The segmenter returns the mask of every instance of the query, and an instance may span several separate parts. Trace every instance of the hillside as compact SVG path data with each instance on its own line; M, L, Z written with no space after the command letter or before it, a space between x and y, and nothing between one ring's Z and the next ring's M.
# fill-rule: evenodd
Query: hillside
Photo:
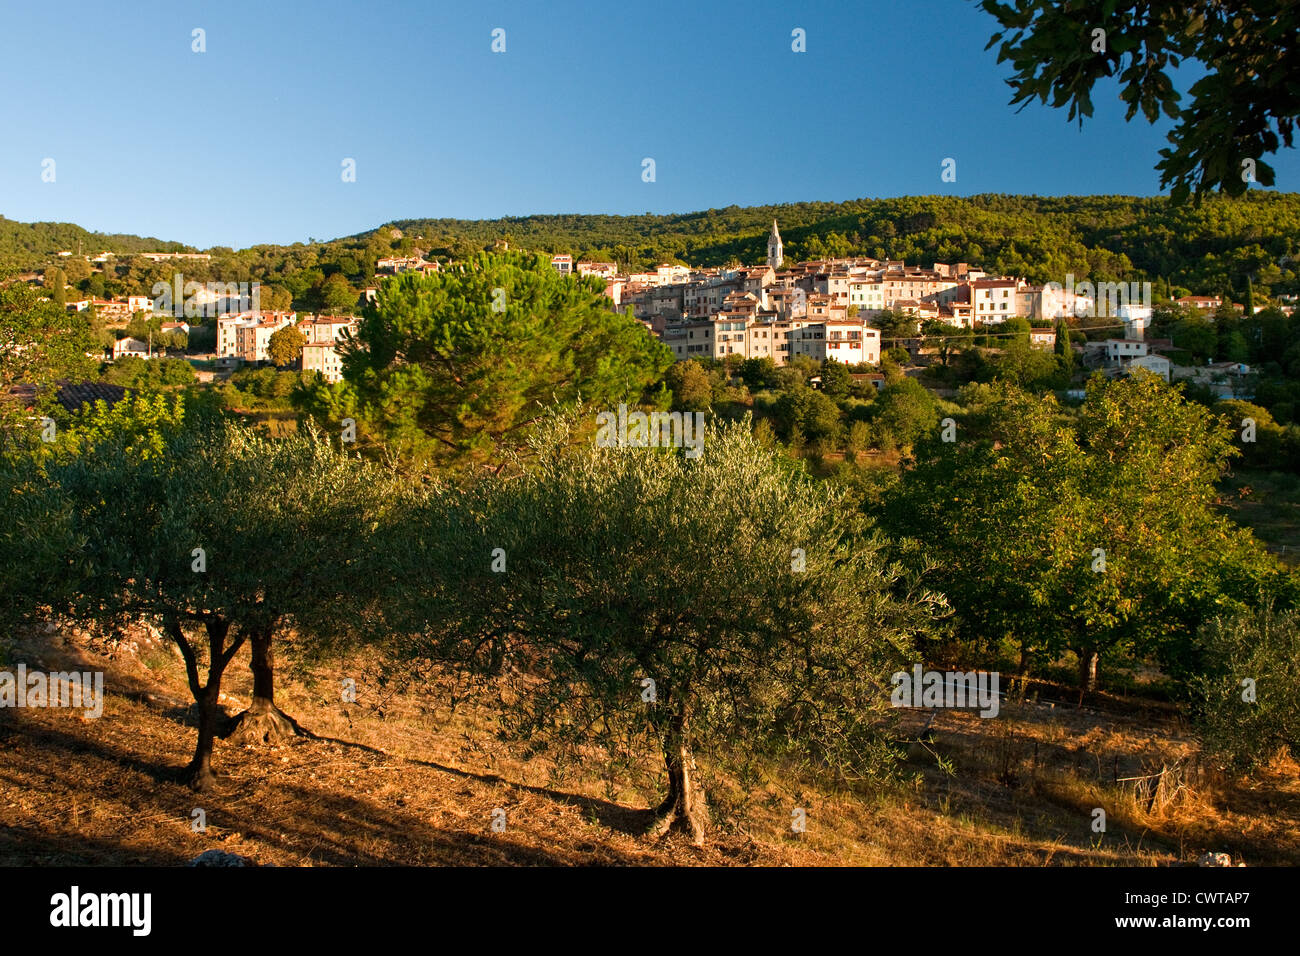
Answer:
M674 260L693 265L720 265L732 260L761 262L772 219L778 219L789 259L861 255L918 262L963 261L982 264L988 271L1026 276L1035 281L1063 278L1066 272L1114 279L1134 271L1184 284L1212 282L1231 273L1258 270L1300 248L1300 195L1256 192L1242 200L1210 199L1199 207L1174 207L1165 199L1116 196L1050 197L1002 195L908 197L718 209L670 216L529 216L490 221L419 219L391 223L396 228L442 242L460 238L483 244L507 235L514 245L575 253L590 259L654 262Z
M54 709L0 711L0 865L175 864L216 848L278 866L575 864L630 865L1164 865L1193 861L1205 850L1227 851L1251 865L1300 863L1300 790L1293 766L1271 768L1248 785L1232 785L1207 772L1182 774L1165 807L1134 798L1132 784L1112 781L1194 758L1196 748L1170 709L1130 699L1099 697L1080 710L1060 699L1065 693L1043 685L992 722L952 712L939 714L932 743L912 748L914 781L841 792L772 769L750 786L722 780L712 795L715 834L702 850L677 835L655 844L639 834L648 819L644 797L589 770L555 775L545 759L499 743L486 716L466 710L449 715L443 694L381 689L366 662L353 658L326 672L285 674L279 702L316 735L272 747L219 745L217 755L223 776L216 792L198 797L174 779L193 739L182 666L167 645L145 627L95 637L78 628L49 629L21 642L6 667L22 659L32 666L104 669L107 700L100 720ZM242 654L222 702L233 711L245 704L250 687ZM339 673L358 674L359 702L349 708L329 699ZM808 832L797 836L789 829L792 806L807 808ZM1107 833L1090 831L1094 807L1108 810ZM938 768L926 748L952 762L951 776ZM505 832L490 829L497 808L506 810ZM205 810L207 830L194 832L194 808Z
M107 234L89 231L75 224L48 222L24 223L7 219L0 214L0 267L16 269L33 269L48 261L57 258L60 251L93 256L105 251L122 254L162 251L175 252L191 250L179 243L125 234Z
M927 196L728 208L669 215L546 215L487 220L403 219L357 235L314 244L262 245L239 251L213 247L211 264L187 263L185 274L199 280L258 281L287 289L296 299L337 271L357 289L370 284L375 258L418 248L438 257L462 257L504 240L513 248L569 253L585 260L616 261L633 270L669 261L705 266L761 261L773 218L779 221L789 260L858 255L920 263L966 261L992 272L1024 276L1034 282L1064 281L1068 273L1097 280L1150 279L1201 293L1240 291L1251 276L1257 292L1300 293L1300 277L1291 258L1300 248L1300 194L1254 191L1242 199L1210 198L1199 206L1174 207L1164 197L979 195L970 197ZM56 264L59 250L110 251L122 256L149 250L181 251L182 245L137 237L91 233L69 224L18 223L0 218L0 277ZM147 293L152 282L175 269L165 264L126 261L104 279L108 292Z

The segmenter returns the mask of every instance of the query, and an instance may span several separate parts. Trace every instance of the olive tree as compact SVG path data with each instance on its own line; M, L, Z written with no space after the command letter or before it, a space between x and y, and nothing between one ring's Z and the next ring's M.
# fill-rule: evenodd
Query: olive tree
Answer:
M799 759L823 771L854 778L883 770L891 763L888 684L940 607L942 599L916 589L885 556L886 543L834 487L805 478L777 453L758 444L746 422L710 427L698 458L684 449L570 444L571 428L562 423L534 443L534 468L516 479L484 478L470 491L434 491L407 519L407 543L393 550L411 564L402 578L420 654L498 674L503 729L538 742L613 744L632 739L662 758L668 788L650 831L660 835L677 825L702 843L708 817L695 761L708 760L718 769L760 753Z
M244 426L214 417L199 417L164 430L160 447L107 438L50 461L42 478L29 477L25 489L35 497L24 513L42 514L54 547L41 552L57 572L42 594L28 593L27 606L42 602L86 620L155 619L180 651L198 711L198 740L185 776L195 789L204 789L214 781L211 761L215 738L236 731L252 739L299 730L274 704L272 637L286 624L312 634L331 635L361 626L366 578L349 573L379 517L389 479L378 467L346 456L317 434L306 432L284 440L269 439ZM255 692L249 709L230 726L218 704L223 675L246 641L251 647Z

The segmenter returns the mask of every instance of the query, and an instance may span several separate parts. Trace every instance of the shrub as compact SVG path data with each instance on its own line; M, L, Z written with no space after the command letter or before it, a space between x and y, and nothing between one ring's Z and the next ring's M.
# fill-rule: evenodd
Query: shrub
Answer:
M1193 681L1196 717L1207 751L1237 769L1248 769L1266 761L1282 748L1300 756L1300 611L1276 612L1272 608L1215 619L1201 626L1197 641L1204 655L1205 673Z

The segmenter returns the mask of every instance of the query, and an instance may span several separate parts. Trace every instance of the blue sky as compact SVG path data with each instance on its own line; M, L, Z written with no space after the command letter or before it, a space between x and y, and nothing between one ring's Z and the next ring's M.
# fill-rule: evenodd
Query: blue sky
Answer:
M748 0L439 3L408 0L285 2L98 2L8 4L0 40L0 75L6 106L0 149L0 213L11 219L69 221L99 231L150 235L200 246L295 242L354 234L394 219L427 217L490 218L537 213L667 213L726 206L937 193L1156 194L1156 155L1168 127L1126 122L1114 85L1095 92L1096 115L1081 130L1060 111L1035 104L1018 114L1009 105L1008 68L983 49L995 23L967 0L827 0L802 4ZM1300 189L1300 158L1294 150L1272 159L1282 190ZM807 53L791 52L791 30L806 30ZM957 160L957 182L940 181L941 162ZM356 183L341 181L343 159L356 160ZM505 29L506 53L491 52L494 28ZM206 53L192 52L193 29L206 30ZM56 182L40 181L45 158L56 160ZM645 157L656 160L656 182L641 180Z

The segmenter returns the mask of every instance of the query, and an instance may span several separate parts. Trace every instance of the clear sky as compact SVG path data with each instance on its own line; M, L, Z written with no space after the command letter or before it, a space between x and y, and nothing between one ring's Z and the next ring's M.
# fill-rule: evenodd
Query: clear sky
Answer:
M0 83L6 104L0 143L0 213L11 219L69 221L93 230L149 235L204 247L335 238L397 219L425 217L489 218L537 213L667 213L726 206L939 193L1156 194L1155 161L1168 126L1125 121L1115 85L1096 90L1096 115L1081 130L1060 111L1036 104L1017 114L993 50L983 49L996 24L967 0L823 0L797 4L765 0L630 0L445 3L404 0L280 2L161 0L11 2L0 35ZM1282 190L1300 190L1300 156L1292 150L1272 160ZM944 158L957 160L955 184L939 179ZM806 53L791 52L793 29L806 30ZM55 159L55 182L41 182L42 161ZM341 181L345 158L356 160L356 182ZM206 53L192 52L194 28L205 30ZM490 50L495 28L505 30L505 53ZM642 181L642 160L655 159L655 182Z

